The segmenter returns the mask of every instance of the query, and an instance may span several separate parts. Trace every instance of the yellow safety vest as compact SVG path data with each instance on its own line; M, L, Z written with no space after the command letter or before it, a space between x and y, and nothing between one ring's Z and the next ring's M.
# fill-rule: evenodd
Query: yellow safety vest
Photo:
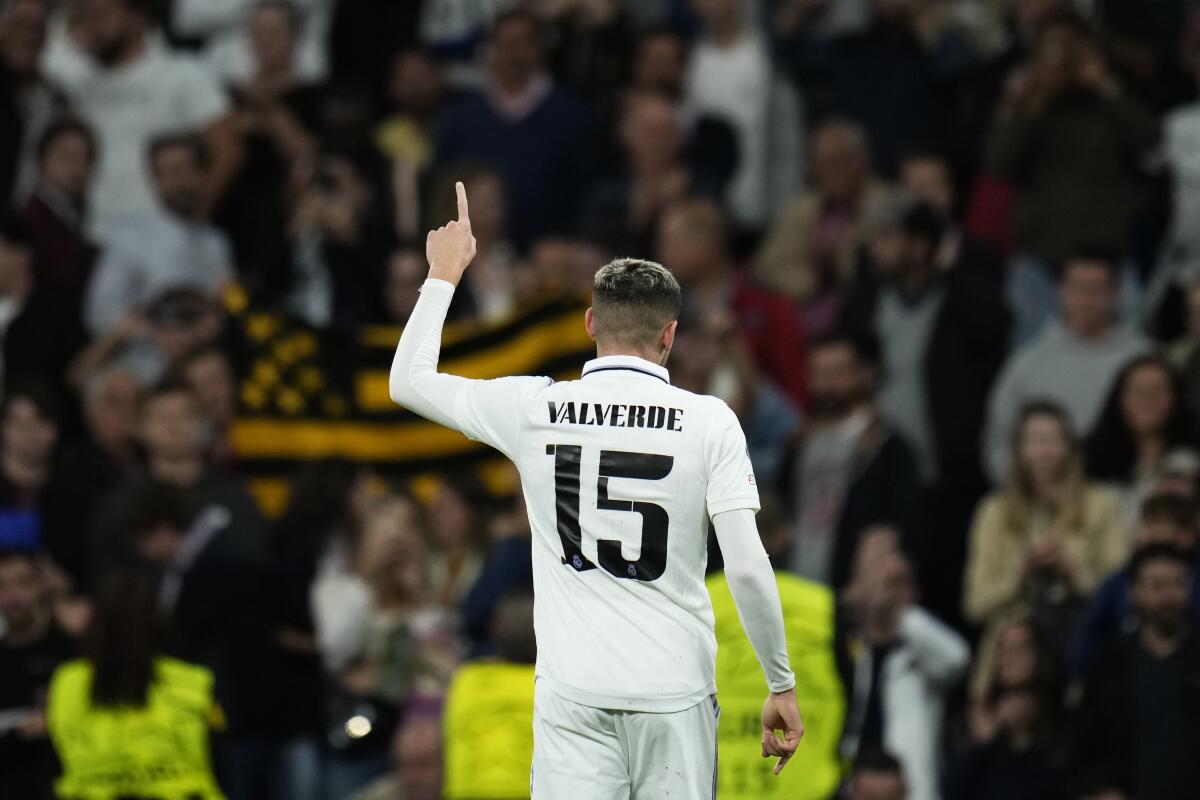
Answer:
M480 661L462 666L455 675L449 688L444 712L444 797L450 800L504 800L529 797L533 740L534 666L498 661Z
M50 734L63 766L63 775L55 785L59 797L69 800L114 800L122 796L161 800L224 800L212 773L209 750L209 723L215 710L212 673L204 668L168 658L158 658L155 664L156 675L144 707L98 708L91 705L92 665L82 659L64 664L54 673L49 691L47 714Z
M779 777L772 774L774 761L761 758L761 709L767 690L757 658L744 633L724 573L716 573L707 582L714 609L718 647L716 671L721 716L718 734L719 771L718 796L723 800L823 800L833 794L842 775L837 746L843 730L845 702L833 650L834 595L828 588L786 573L777 573L792 668L796 676L796 691L807 732L798 751Z

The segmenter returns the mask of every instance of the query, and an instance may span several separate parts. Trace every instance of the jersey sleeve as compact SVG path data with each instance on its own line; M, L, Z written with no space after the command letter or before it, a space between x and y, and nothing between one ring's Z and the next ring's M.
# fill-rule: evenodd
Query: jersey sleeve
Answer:
M526 416L524 411L533 400L532 395L554 383L549 377L516 376L487 380L468 381L459 393L455 403L454 416L461 432L469 438L490 445L513 460Z
M707 504L710 517L724 512L745 509L757 512L760 507L759 495L744 433L736 416L723 402L710 421L706 455L708 462Z

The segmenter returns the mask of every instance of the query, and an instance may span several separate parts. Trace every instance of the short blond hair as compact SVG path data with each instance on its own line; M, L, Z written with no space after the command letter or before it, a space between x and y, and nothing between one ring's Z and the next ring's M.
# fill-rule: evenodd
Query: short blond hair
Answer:
M594 278L592 309L598 339L639 349L653 346L655 339L664 326L678 318L681 306L681 291L679 283L669 269L655 262L633 258L619 258L598 270Z

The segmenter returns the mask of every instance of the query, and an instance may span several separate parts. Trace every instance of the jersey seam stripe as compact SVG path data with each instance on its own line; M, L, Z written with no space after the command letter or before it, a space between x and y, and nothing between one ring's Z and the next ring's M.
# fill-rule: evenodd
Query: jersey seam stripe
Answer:
M630 366L607 366L605 367L597 367L582 373L581 377L585 377L592 374L605 371L632 371L652 377L661 381L670 386L670 382L661 376L649 371Z

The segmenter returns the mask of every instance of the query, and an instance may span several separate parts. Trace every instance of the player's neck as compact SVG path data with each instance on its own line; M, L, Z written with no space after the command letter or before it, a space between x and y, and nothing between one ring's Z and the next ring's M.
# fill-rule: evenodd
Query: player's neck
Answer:
M628 348L597 346L597 358L614 357L633 357L641 359L660 366L665 366L665 354L661 352L655 353L648 351L640 351Z

